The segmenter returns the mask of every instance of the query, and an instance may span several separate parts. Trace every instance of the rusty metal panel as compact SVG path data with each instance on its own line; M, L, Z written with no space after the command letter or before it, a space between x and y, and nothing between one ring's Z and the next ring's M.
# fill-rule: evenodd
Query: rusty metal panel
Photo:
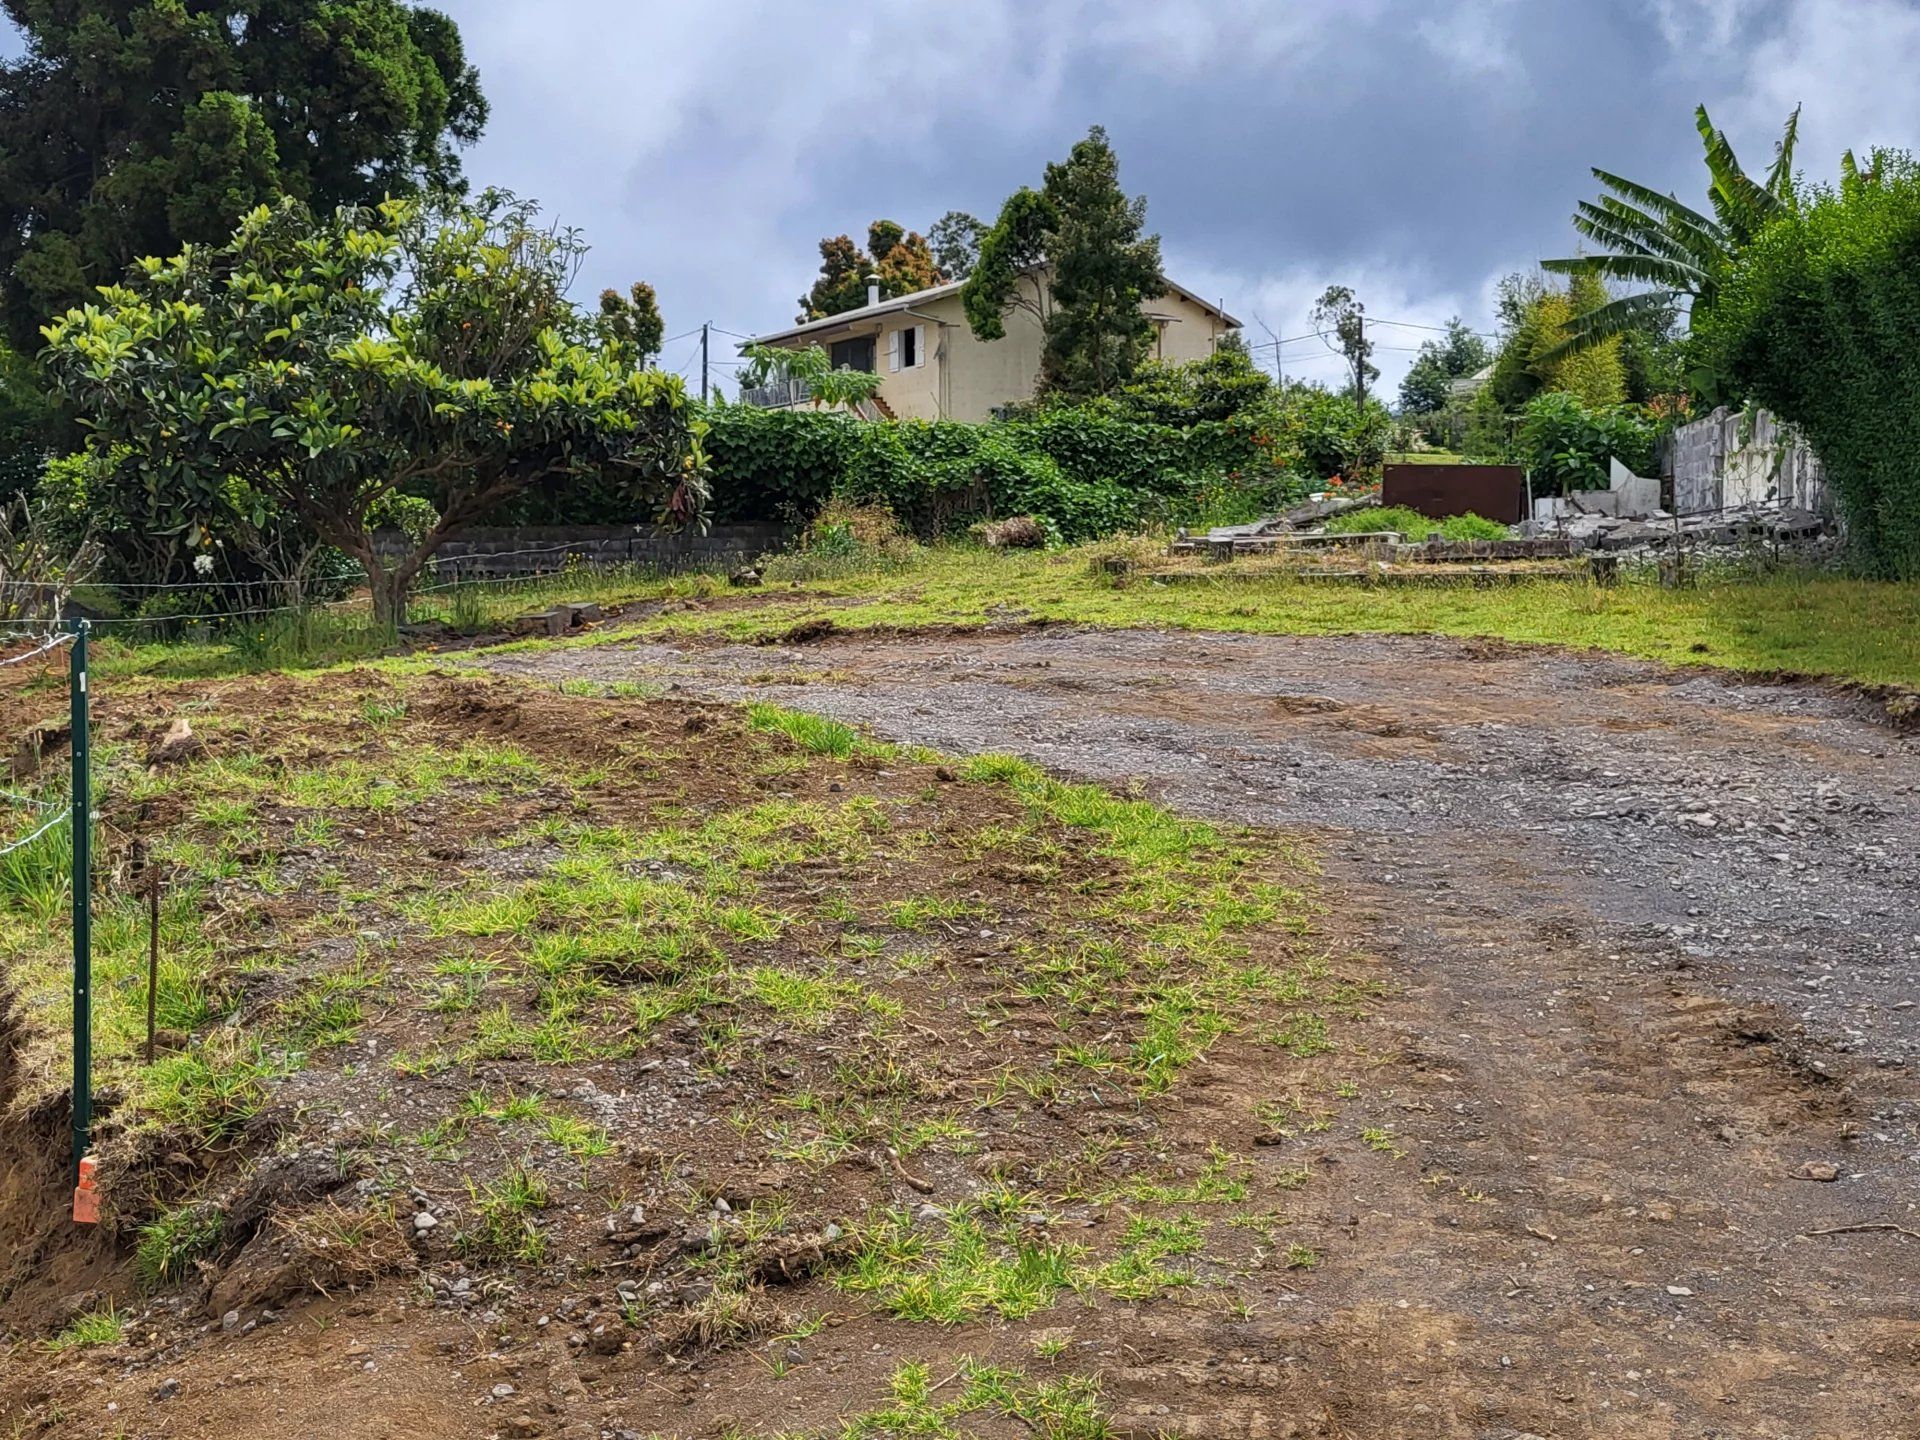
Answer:
M1523 468L1510 465L1454 465L1397 463L1384 466L1381 503L1386 506L1404 506L1435 520L1470 513L1503 523L1516 524L1526 517L1526 492Z

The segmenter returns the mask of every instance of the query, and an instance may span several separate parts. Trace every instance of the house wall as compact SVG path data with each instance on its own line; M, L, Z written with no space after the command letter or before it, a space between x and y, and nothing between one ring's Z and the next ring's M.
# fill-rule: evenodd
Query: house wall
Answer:
M972 335L959 294L950 294L914 307L916 314L894 312L849 333L876 333L876 368L882 379L879 396L898 419L985 421L997 407L1033 396L1045 346L1041 322L1029 311L1017 308L1006 316L1004 338L983 342ZM1152 355L1176 362L1207 358L1227 328L1216 315L1173 292L1142 305L1149 314L1162 317ZM924 326L924 364L889 370L894 331ZM811 337L798 337L790 344L827 343Z

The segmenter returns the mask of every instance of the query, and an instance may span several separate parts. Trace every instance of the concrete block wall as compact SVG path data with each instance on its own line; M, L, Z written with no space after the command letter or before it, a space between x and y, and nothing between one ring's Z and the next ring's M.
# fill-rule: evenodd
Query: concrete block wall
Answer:
M592 566L633 565L665 571L733 569L785 547L794 534L792 527L767 522L714 526L704 531L664 531L652 526L474 527L443 546L430 566L435 581L531 576L559 571L571 563ZM383 533L375 538L379 549L389 557L404 553L410 544L401 535Z

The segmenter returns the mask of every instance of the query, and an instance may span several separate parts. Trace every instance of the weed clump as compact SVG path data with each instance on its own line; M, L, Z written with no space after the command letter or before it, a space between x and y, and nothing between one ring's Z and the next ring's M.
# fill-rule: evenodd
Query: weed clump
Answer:
M805 530L793 550L767 558L759 569L765 583L776 584L835 579L896 569L913 560L920 547L902 531L894 514L883 507L859 506L836 500L825 507Z

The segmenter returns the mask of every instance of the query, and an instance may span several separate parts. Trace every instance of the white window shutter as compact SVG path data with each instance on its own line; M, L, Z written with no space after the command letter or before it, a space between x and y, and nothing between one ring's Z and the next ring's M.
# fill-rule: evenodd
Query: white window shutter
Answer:
M924 366L926 357L926 337L924 324L918 324L914 327L915 333L914 353L916 366Z
M889 372L896 372L900 369L901 355L901 331L895 330L889 334Z

